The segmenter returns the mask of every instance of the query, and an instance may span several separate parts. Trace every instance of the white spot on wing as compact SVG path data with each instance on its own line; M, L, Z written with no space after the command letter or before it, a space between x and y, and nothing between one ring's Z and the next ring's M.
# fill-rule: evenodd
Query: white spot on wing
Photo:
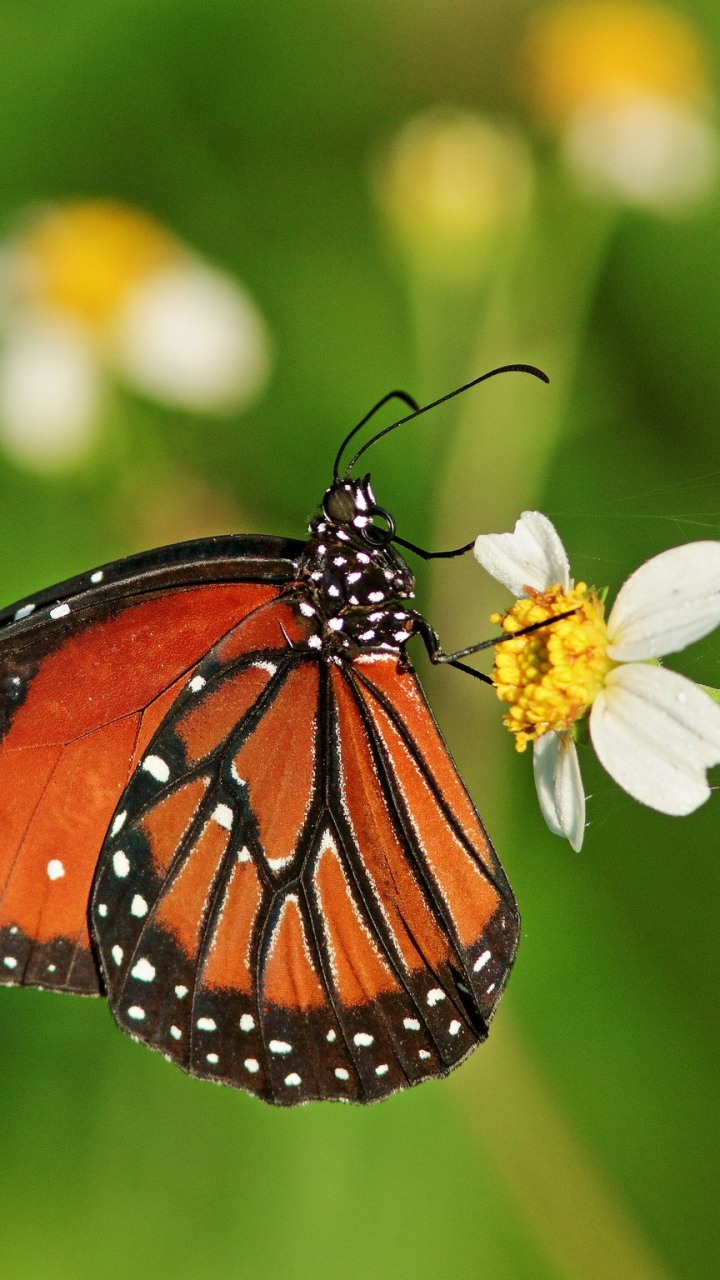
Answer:
M426 1060L431 1057L431 1053L427 1050L421 1049L418 1055L422 1060Z
M25 618L34 612L36 606L33 604L27 604L16 611L14 615L14 620L20 620Z
M286 1042L273 1039L269 1043L269 1048L272 1053L284 1055L292 1051L292 1046Z
M130 863L124 851L118 849L112 857L113 870L118 878L126 878L130 869Z
M374 1041L374 1037L367 1033L359 1032L353 1037L355 1045L361 1047L368 1047L372 1045Z
M188 992L188 988L182 985L178 985L174 988L177 999L183 999Z
M237 858L238 862L244 863L252 861L251 855L249 850L244 845L242 849L238 851Z
M190 681L188 687L192 692L198 692L206 685L206 680L201 676L195 676Z
M217 1025L214 1019L207 1017L200 1017L197 1021L197 1026L199 1030L208 1031L214 1031L217 1029Z
M9 969L14 970L17 966L17 958L10 956L5 956L3 960L4 965Z
M453 1036L457 1035L461 1029L462 1025L458 1020L452 1020L449 1026L449 1034Z
M241 1016L239 1024L240 1028L243 1032L249 1032L253 1030L255 1026L254 1018L250 1014L246 1013Z
M170 1034L175 1041L182 1039L182 1030L175 1025L171 1025L170 1030Z
M148 913L148 905L144 898L139 894L135 894L131 902L130 911L131 915L137 918L142 918Z
M227 804L219 803L213 812L212 817L217 824L229 831L232 829L234 815L232 810Z
M116 815L113 821L111 828L110 835L114 836L121 830L125 823L127 816L127 811L123 811Z
M123 948L116 944L112 947L111 952L113 958L117 966L121 965L124 955Z
M141 766L143 770L149 773L159 782L164 783L169 779L170 773L169 767L165 761L160 757L156 755L149 755L143 761Z
M144 1020L145 1016L145 1012L143 1008L134 1005L134 1006L129 1007L127 1013L129 1017L135 1020Z
M267 863L271 870L276 871L280 870L288 864L291 860L292 855L282 858L274 858L276 859L267 858Z
M327 1034L326 1039L329 1043L333 1043L336 1039L336 1034L335 1030L331 1029Z
M322 646L322 642L320 637L316 635L313 635L308 638L308 647L314 649L320 649Z
M293 1072L288 1075L285 1079L285 1084L288 1086L295 1087L301 1085L301 1078L298 1074Z
M206 1060L212 1065L216 1065L219 1061L217 1053L208 1053L206 1056Z
M417 1019L411 1018L405 1018L403 1021L403 1025L406 1030L419 1031L421 1028L421 1024Z
M302 602L300 605L300 610L303 615L307 617L313 616L315 612L314 607L308 603Z
M156 973L155 967L145 958L140 958L131 971L131 975L135 978L145 982L150 982L154 980Z
M257 1060L253 1058L249 1058L244 1061L244 1065L247 1071L253 1074L257 1073L259 1070L259 1064Z
M47 967L47 971L53 974L56 970L56 965L50 963Z
M477 973L482 970L491 958L491 954L490 950L485 950L475 962L473 966L473 971Z
M349 1078L349 1072L344 1068L335 1068L334 1074L338 1080L347 1081Z
M442 1001L446 998L445 992L439 988L433 988L428 993L426 998L428 1006L433 1007L438 1003Z
M389 1070L388 1064L383 1064L376 1066L376 1075L381 1076L385 1075Z
M57 859L51 859L47 865L47 872L48 878L52 881L62 878L65 874L65 869L61 860Z
M98 915L102 917L106 917L108 913L108 908L106 904L103 903L98 905Z
M70 607L67 603L63 603L50 610L50 617L53 619L59 619L70 614Z
M104 572L99 570L95 572L90 576L90 580L92 583L96 584L102 581L104 577Z

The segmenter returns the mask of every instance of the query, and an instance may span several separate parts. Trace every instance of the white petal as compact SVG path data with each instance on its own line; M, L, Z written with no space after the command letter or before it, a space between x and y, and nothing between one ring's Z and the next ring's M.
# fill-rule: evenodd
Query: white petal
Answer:
M691 207L710 190L716 177L718 165L718 146L716 133L708 120L691 106L656 95L629 94L621 99L591 101L573 115L564 138L564 159L584 185L635 205L671 212Z
M488 573L506 586L519 598L528 595L527 587L540 591L559 583L566 592L570 585L569 562L561 540L550 520L540 512L525 511L516 523L514 533L481 535L476 539L474 553L479 562Z
M79 332L71 325L45 318L23 318L9 333L0 354L0 436L6 451L23 464L34 469L47 470L70 465L87 453L99 422L100 378L92 351Z
M609 655L617 662L633 662L678 651L710 632L720 623L720 541L705 541L681 545L653 557L632 574L621 588L608 619Z
M257 309L245 292L231 279L198 263L189 262L155 271L131 291L114 324L110 352L120 372L141 391L166 403L199 411L222 412L234 410L248 402L263 387L269 373L269 350L265 326Z
M600 761L616 782L637 800L663 813L681 815L692 812L709 797L706 769L720 761L720 707L692 682L681 675L656 666L639 663L617 667L608 675L605 689L595 698L590 717L590 730L593 744Z
M585 798L576 747L570 735L561 736L551 730L539 738L534 745L533 760L535 784L542 812L548 826L553 833L567 838L576 852L582 848L585 824Z

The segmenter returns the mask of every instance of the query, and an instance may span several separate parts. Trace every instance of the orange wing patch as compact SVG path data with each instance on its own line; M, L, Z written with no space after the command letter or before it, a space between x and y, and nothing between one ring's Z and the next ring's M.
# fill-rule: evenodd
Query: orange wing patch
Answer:
M500 904L500 895L479 864L457 837L430 786L386 712L375 699L367 699L372 711L374 724L390 760L400 794L404 799L408 818L429 871L455 927L459 941L466 948L471 947L479 938Z
M411 971L427 968L437 971L442 962L453 958L449 942L438 925L395 831L371 753L366 730L352 692L343 674L336 667L333 671L333 684L338 714L338 731L341 766L341 788L343 804L362 863L372 881L376 899L385 919L396 947L407 969Z
M188 764L201 759L222 744L242 717L257 700L266 687L275 671L270 664L255 664L225 679L205 695L196 707L192 707L176 722L175 731L184 744Z
M249 803L258 825L260 843L271 871L279 871L292 860L312 801L316 768L319 673L316 662L307 662L289 674L283 686L235 757L232 765L236 778L247 786Z
M163 875L169 867L210 783L210 778L200 777L187 782L160 799L140 821L139 827L147 839L154 869L158 875Z
M492 875L497 870L492 848L472 802L459 776L428 706L416 677L412 672L401 670L396 657L373 655L373 661L359 657L353 664L390 701L417 747L469 843ZM362 682L358 682L358 691L371 710L376 704Z
M401 988L370 932L356 903L345 873L334 838L328 831L322 841L314 876L315 888L335 987L343 1004L349 1007L367 1004L382 994L400 992Z
M254 928L262 900L262 887L256 868L243 848L234 864L228 884L224 892L222 905L209 947L202 973L202 984L207 988L232 991L249 996L254 995L254 975L251 969L251 946Z
M206 823L171 884L163 893L154 916L154 925L169 932L175 939L186 957L194 957L197 952L203 927L210 904L212 891L230 839L230 831L212 816Z
M327 997L318 974L309 945L297 895L290 893L285 896L269 945L264 970L263 993L265 1002L286 1009L305 1011L327 1007Z

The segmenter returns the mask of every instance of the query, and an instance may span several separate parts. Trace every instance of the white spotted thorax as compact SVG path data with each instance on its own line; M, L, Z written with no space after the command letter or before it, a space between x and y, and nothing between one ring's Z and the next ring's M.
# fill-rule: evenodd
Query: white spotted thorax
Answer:
M302 610L313 608L323 626L322 648L327 652L343 652L347 655L368 650L399 651L415 630L415 613L403 603L414 598L415 579L406 563L390 544L391 530L375 525L372 518L379 513L368 477L358 481L338 481L325 493L321 513L309 523L310 536L301 561L299 578L309 589L313 605L301 605Z

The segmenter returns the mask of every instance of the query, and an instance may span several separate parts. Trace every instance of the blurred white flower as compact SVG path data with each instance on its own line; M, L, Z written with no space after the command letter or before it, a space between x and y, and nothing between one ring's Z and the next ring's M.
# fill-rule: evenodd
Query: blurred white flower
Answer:
M98 425L101 400L101 379L93 353L80 330L71 325L45 317L36 316L23 319L11 328L0 351L0 432L5 449L20 462L32 468L51 469L68 465L84 456L94 441Z
M108 349L119 371L128 381L152 397L170 404L206 412L234 411L252 399L263 385L269 373L269 351L265 327L259 312L247 294L225 276L191 260L160 268L139 282L120 306L110 336Z
M626 102L589 104L578 112L569 123L563 141L563 151L567 163L589 190L601 194L620 196L629 204L668 212L679 211L694 206L714 185L718 168L718 141L716 132L706 117L683 104L664 98L638 95Z
M576 724L588 716L590 736L597 755L607 772L635 799L665 814L690 814L710 796L706 770L720 761L720 706L690 680L655 663L655 658L681 650L720 625L720 541L689 543L664 552L642 565L623 585L606 622L601 597L584 583L573 584L565 551L552 523L539 512L524 512L511 534L479 536L474 551L481 565L520 598L506 614L492 617L508 634L572 611L572 615L496 646L493 679L499 698L511 706L504 722L515 735L518 750L534 743L534 773L541 809L551 831L566 837L576 850L582 846L585 821L585 800L573 732Z
M269 342L261 314L243 289L228 276L205 265L159 223L140 212L109 200L64 203L34 216L0 254L0 440L8 453L25 465L42 469L75 464L92 446L99 428L103 382L114 377L161 403L202 413L230 413L247 405L261 390L269 375Z
M690 211L711 191L717 178L719 153L717 131L711 119L712 97L706 54L697 34L683 16L661 5L635 0L573 0L538 11L532 23L526 51L527 83L539 117L559 135L561 152L568 168L585 189L623 202L669 214Z

